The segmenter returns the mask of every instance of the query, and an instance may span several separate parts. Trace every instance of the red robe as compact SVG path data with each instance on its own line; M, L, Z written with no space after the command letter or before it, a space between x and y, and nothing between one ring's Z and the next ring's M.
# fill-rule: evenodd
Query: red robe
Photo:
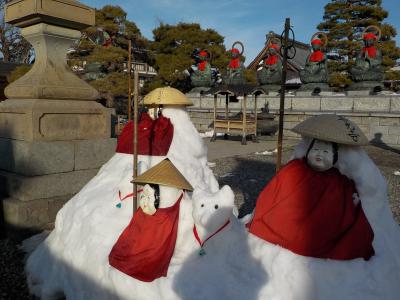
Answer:
M324 53L320 50L315 50L310 56L309 60L312 62L319 62L323 60L324 58Z
M265 61L265 64L268 65L273 65L277 64L278 60L278 56L277 54L275 55L269 55Z
M166 156L168 152L173 139L173 126L169 118L164 117L162 114L155 120L150 117L148 113L143 113L138 124L138 155ZM134 128L133 121L129 121L124 127L119 137L116 152L120 153L133 154L133 132Z
M271 243L279 245L295 253L305 256L343 260L359 258L369 259L374 253L372 245L374 233L361 207L361 203L353 205L353 194L357 192L353 182L334 168L324 172L315 171L308 166L304 159L298 159L290 162L272 179L260 194L256 205L254 217L249 227L251 233Z
M109 254L109 264L120 271L132 277L145 282L150 282L162 276L166 276L171 258L173 254L177 237L180 202L183 196L183 193L173 206L166 208L159 208L154 215L148 215L143 212L141 208L136 211L129 225L122 233Z
M368 57L373 58L375 58L377 54L377 50L375 46L370 46L368 47L364 47L362 50L363 55L365 53L369 54L368 55Z

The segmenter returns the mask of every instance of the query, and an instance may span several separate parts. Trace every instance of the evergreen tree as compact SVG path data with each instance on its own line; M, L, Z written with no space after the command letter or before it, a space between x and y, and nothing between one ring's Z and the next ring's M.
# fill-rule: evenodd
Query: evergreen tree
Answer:
M5 23L4 16L4 12L6 4L12 0L0 0L0 49L1 57L4 62L22 63L26 64L30 63L33 52L32 51L32 47L28 41L21 36L19 28L18 28L10 24Z
M362 47L362 33L365 28L370 25L377 25L382 31L382 36L378 46L382 51L383 59L383 64L386 70L394 66L397 60L400 56L400 48L397 47L394 38L397 33L395 27L382 21L388 17L388 12L383 9L381 0L333 0L325 6L325 11L322 22L316 27L320 30L327 33L328 37L327 52L337 52L339 60L330 60L328 64L331 74L331 83L335 86L342 86L351 82L348 72L346 72L352 63L352 59ZM387 73L386 78L400 78L400 72L397 74Z
M116 97L120 100L127 97L128 89L127 65L128 57L128 44L130 39L132 42L132 57L134 61L145 62L151 62L151 58L147 49L149 42L142 36L138 27L126 18L127 14L123 9L118 6L107 5L96 11L96 22L95 26L85 29L81 39L74 49L69 55L69 65L74 66L79 65L81 61L86 61L85 74L85 79L88 79L90 84L98 90L106 101L106 106L111 107L125 107L114 103ZM117 113L125 113L125 111L120 111Z
M155 66L158 72L157 78L146 87L146 92L159 86L168 84L185 91L189 90L188 81L183 72L183 71L191 66L194 62L190 56L195 48L206 49L210 51L212 55L211 65L217 67L222 71L225 70L229 60L224 44L224 37L212 29L202 29L200 25L195 23L180 23L176 25L165 24L161 23L157 28L153 30L154 41L150 48L155 52Z

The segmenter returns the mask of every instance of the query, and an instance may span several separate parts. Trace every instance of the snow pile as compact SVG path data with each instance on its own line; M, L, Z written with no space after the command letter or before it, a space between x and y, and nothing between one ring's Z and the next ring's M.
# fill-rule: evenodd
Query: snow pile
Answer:
M272 149L274 150L266 150L261 152L257 152L254 154L259 155L263 155L272 156L272 155L277 153L277 149Z
M379 171L363 150L356 148L340 148L338 166L341 172L354 180L358 189L364 210L375 232L374 248L377 254L368 261L360 259L349 261L324 260L300 256L278 246L270 244L248 233L243 224L232 213L234 206L234 197L230 188L226 186L220 189L207 163L205 147L184 111L177 109L164 109L164 115L170 118L174 126L174 136L168 156L195 188L193 195L186 194L180 205L178 233L176 245L167 276L148 283L138 281L109 266L108 255L112 247L132 217L132 200L123 201L121 209L115 206L119 203L118 192L125 194L131 191L132 155L116 154L83 189L64 206L58 213L54 231L29 257L26 268L31 291L43 299L54 299L63 294L69 299L249 299L295 300L364 299L397 299L400 292L400 231L392 216L389 208L385 181ZM163 157L140 156L140 173L161 161ZM193 232L194 223L201 241L211 234L217 233L204 244L205 255L199 255L200 246ZM295 150L293 158L303 157L310 141L304 140ZM168 191L160 190L162 199L168 195Z

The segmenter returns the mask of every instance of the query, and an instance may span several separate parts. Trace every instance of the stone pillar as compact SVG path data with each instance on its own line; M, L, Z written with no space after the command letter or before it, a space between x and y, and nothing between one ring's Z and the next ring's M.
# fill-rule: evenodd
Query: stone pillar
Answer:
M0 192L5 224L11 228L36 230L51 227L57 212L63 204L82 188L97 172L100 166L109 159L114 152L116 141L111 138L110 111L95 101L98 95L97 91L71 71L66 62L66 51L81 35L80 30L94 24L94 10L73 0L16 0L7 5L5 18L7 22L21 27L21 33L35 48L35 64L27 74L11 84L6 88L5 93L8 99L0 104Z

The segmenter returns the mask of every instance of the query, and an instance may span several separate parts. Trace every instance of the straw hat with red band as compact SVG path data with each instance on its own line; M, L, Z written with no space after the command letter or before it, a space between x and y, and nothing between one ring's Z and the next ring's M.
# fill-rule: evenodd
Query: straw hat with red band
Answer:
M132 181L133 182L139 184L156 184L185 190L189 191L193 191L193 187L191 185L177 168L173 165L171 161L167 158L162 161L139 176Z

